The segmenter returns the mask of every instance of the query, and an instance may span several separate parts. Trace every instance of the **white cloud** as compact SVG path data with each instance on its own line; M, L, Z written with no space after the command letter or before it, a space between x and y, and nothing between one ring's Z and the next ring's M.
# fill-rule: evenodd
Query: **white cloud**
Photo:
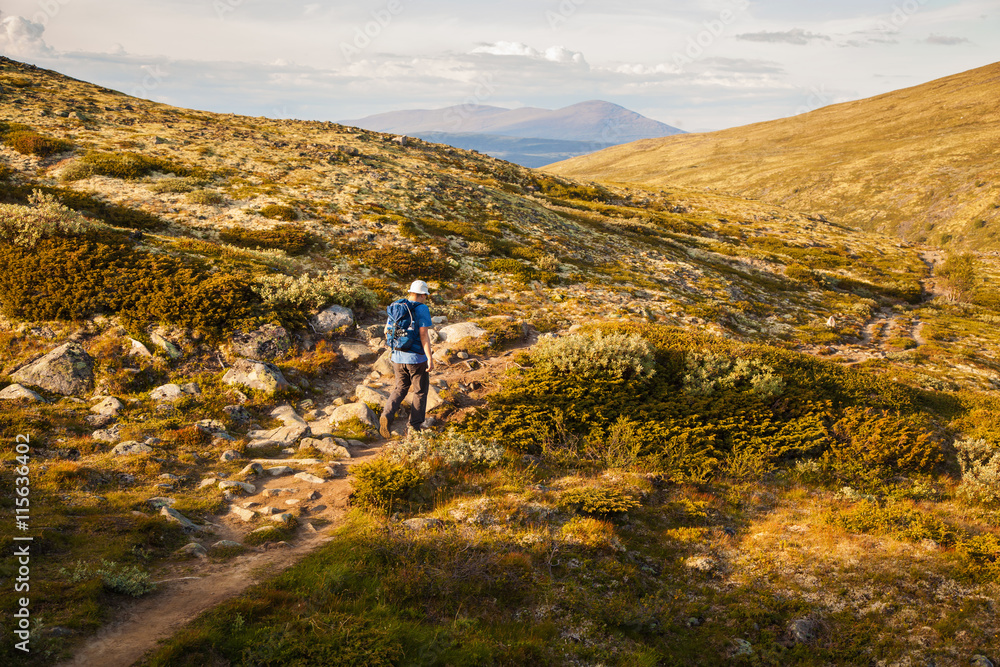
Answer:
M924 42L929 44L950 46L968 43L970 43L970 39L963 37L951 36L932 34L924 40Z
M33 57L50 54L52 50L45 42L43 35L45 29L44 25L32 21L21 16L9 16L0 20L0 53L7 56L18 58Z
M745 33L735 36L738 40L777 43L786 43L796 45L805 45L812 41L830 41L831 37L827 35L809 32L801 28L795 28L782 32L775 32L763 31L755 33Z
M493 43L483 44L471 50L470 54L483 54L499 56L509 56L527 58L537 60L543 60L554 63L577 64L586 64L585 56L581 53L569 50L562 46L551 46L541 52L521 42L503 41L498 41Z

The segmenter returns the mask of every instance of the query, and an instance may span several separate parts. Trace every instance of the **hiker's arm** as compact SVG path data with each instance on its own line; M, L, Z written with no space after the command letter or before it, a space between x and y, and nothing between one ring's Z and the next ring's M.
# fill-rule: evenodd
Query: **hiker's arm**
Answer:
M434 362L432 354L428 331L429 327L420 327L420 337L423 350L428 360L428 372L434 370Z

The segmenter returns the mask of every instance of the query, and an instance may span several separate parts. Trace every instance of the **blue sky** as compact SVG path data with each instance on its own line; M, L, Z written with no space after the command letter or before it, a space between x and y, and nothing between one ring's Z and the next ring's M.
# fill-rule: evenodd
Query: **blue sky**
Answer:
M845 0L818 2L783 0L698 0L687 2L640 0L508 0L502 3L467 0L365 0L352 3L293 0L1 0L0 5L0 53L129 93L184 107L273 117L337 120L404 108L436 108L459 104L559 107L590 99L609 100L688 131L711 130L792 115L837 102L870 96L1000 61L1000 0Z

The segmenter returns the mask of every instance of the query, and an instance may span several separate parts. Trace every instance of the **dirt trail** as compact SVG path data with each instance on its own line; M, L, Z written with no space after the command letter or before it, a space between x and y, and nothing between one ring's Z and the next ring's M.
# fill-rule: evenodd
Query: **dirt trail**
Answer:
M115 611L113 620L80 647L72 658L57 667L128 667L138 661L159 642L170 637L201 613L240 594L249 587L283 571L329 541L328 532L343 520L352 486L349 478L334 478L320 485L310 485L286 476L258 481L258 493L239 499L238 505L253 501L274 505L275 499L266 495L272 489L298 487L298 493L283 496L281 500L303 497L316 490L321 496L300 519L302 525L288 545L254 549L225 562L212 562L206 559L166 563L153 572L153 577L159 584L156 593L123 605ZM499 356L443 365L431 376L432 384L441 381L462 391L455 415L477 404L494 380L513 364L511 357L517 350L511 350ZM256 526L243 523L230 514L208 518L214 529L208 543L224 539L241 541L244 534ZM365 449L352 451L352 459L343 463L348 469L377 455L386 441L379 439ZM533 336L518 347L529 347L537 337ZM318 532L311 524L318 519L324 524ZM405 430L405 422L400 417L395 426ZM352 376L356 381L366 374L359 373ZM294 459L288 459L286 464L294 466Z

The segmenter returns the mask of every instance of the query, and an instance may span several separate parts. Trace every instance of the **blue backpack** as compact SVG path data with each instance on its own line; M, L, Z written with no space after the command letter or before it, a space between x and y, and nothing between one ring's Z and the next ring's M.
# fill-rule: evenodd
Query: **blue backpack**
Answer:
M392 351L413 352L420 353L422 349L419 330L414 319L411 302L406 299L400 299L388 305L387 310L388 319L385 328L386 339L388 346Z

